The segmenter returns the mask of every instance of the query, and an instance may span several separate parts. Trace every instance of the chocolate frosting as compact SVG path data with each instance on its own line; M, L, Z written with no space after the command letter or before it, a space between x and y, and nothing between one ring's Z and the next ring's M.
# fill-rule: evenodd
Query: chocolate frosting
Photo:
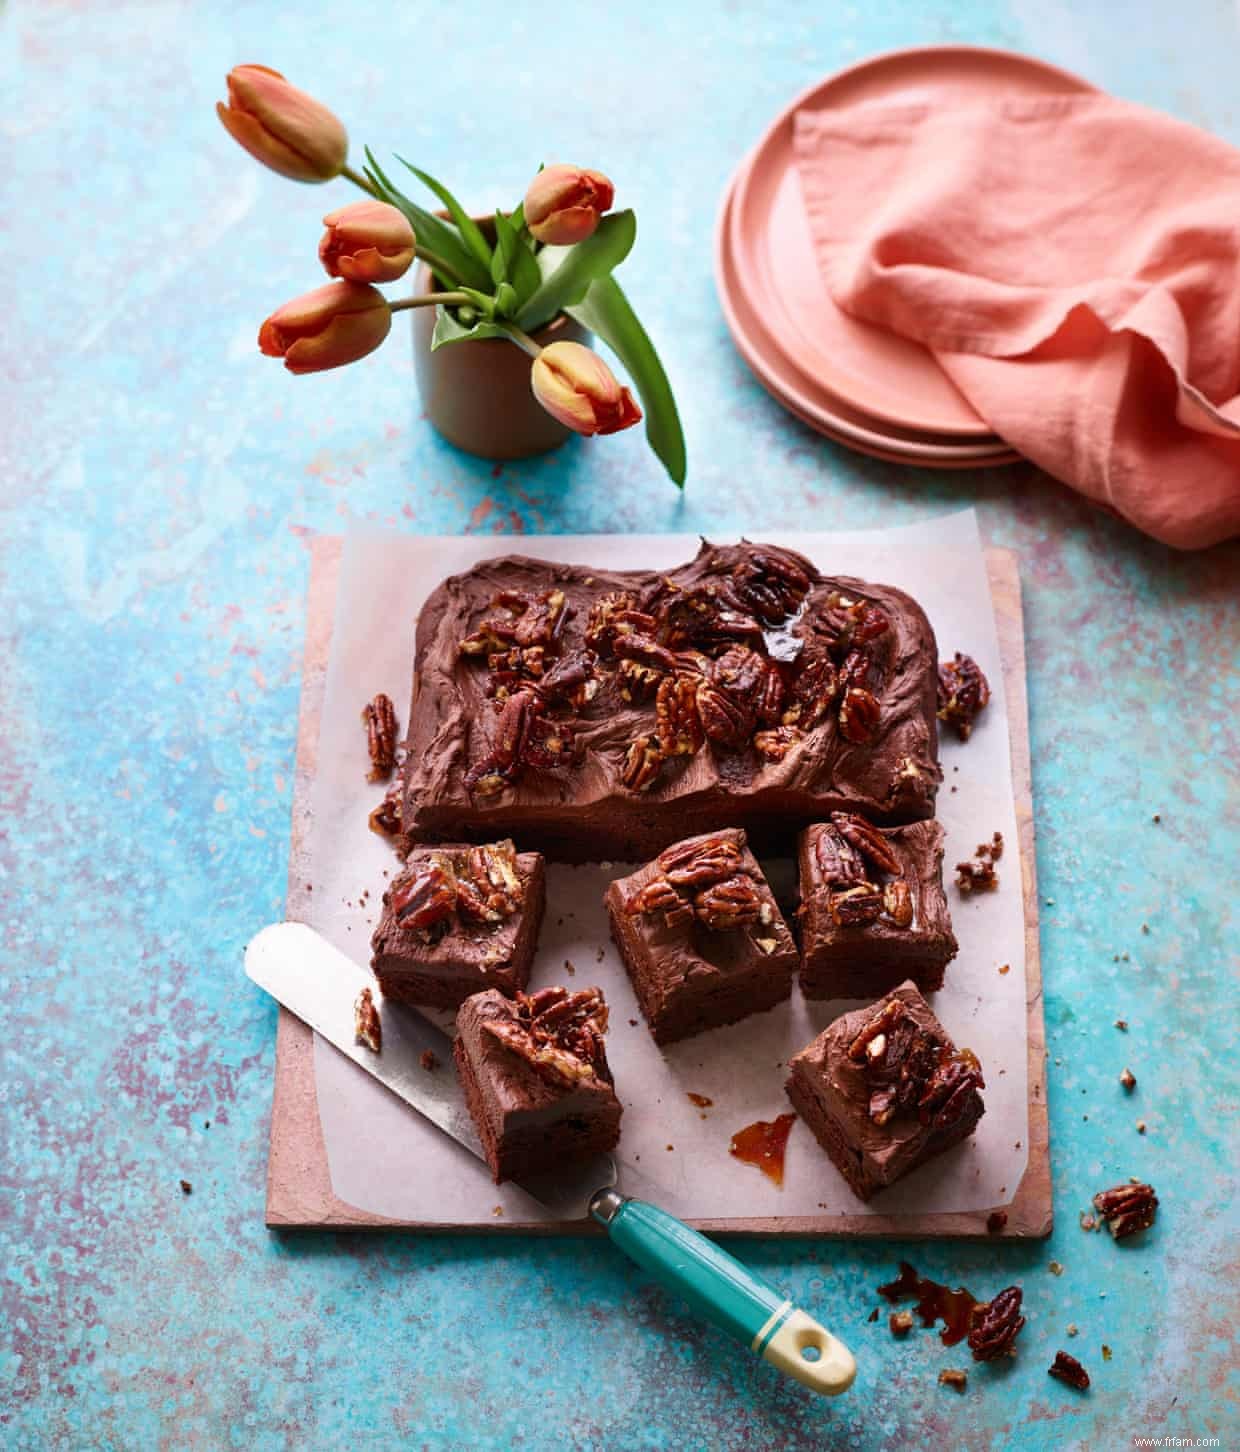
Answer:
M404 825L416 841L483 840L509 835L557 860L643 859L684 836L744 824L762 840L838 810L858 810L881 822L904 822L931 817L939 780L935 718L937 654L933 631L918 604L900 590L843 576L824 577L806 563L813 584L800 610L783 625L765 632L766 650L774 658L796 658L808 627L833 591L874 603L886 613L891 627L871 647L883 670L880 726L872 742L854 745L841 735L833 712L779 762L767 761L751 748L732 751L708 744L695 755L668 762L654 785L642 793L625 788L620 777L632 741L653 729L653 704L625 702L611 676L574 722L577 756L570 768L554 770L525 769L495 796L470 795L464 776L492 747L497 716L486 695L487 670L460 653L461 642L477 628L498 592L564 590L570 611L559 648L579 649L591 604L613 591L642 592L666 578L682 589L727 575L756 548L747 543L720 547L704 542L694 561L667 573L610 571L511 556L485 561L436 587L418 619L405 783Z

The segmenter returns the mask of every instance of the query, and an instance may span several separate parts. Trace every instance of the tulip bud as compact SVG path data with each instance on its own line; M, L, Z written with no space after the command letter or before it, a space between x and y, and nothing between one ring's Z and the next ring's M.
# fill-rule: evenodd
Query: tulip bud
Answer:
M406 217L396 207L374 200L363 200L336 210L323 218L327 229L319 245L319 256L329 275L357 282L391 282L402 276L413 262L415 255L415 234Z
M284 358L286 368L296 374L320 371L355 362L381 345L391 328L391 311L385 298L373 286L347 281L330 283L283 305L263 323L257 340L264 355Z
M600 172L558 164L545 167L531 182L524 200L524 218L531 235L538 241L554 245L571 245L589 237L597 228L601 215L613 205L614 187L610 180Z
M347 162L347 132L335 115L310 96L289 84L279 72L260 65L249 64L236 67L227 76L229 104L217 103L217 113L228 132L251 155L282 176L302 182L325 182L337 176Z
M587 436L619 432L639 422L643 416L629 390L621 386L603 360L589 349L575 342L563 341L553 343L544 348L532 365L531 386L536 399L550 414L571 430Z

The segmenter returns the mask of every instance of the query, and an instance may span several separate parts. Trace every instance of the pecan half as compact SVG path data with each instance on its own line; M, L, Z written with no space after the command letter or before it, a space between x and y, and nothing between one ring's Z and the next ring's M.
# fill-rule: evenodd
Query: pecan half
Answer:
M892 998L866 1023L848 1048L849 1059L861 1064L869 1088L868 1115L878 1125L885 1125L897 1112L913 1112L934 1072L941 1050L934 1040L917 1025L900 999Z
M594 602L588 614L584 635L586 645L601 655L608 655L613 652L616 639L622 635L636 633L652 636L658 624L655 617L641 610L637 597L628 592L617 591L608 593Z
M704 887L694 896L694 910L700 921L708 928L714 930L733 930L759 922L771 921L771 909L750 877L739 874Z
M748 708L710 681L700 681L697 686L696 703L705 736L713 743L726 748L739 749L746 744L756 724L754 715Z
M354 1021L355 1041L364 1045L372 1052L378 1055L381 1051L382 1032L380 1019L370 987L364 987L354 1003Z
M656 695L656 735L660 751L665 758L695 755L704 744L704 734L697 707L698 679L689 673L662 677Z
M661 852L656 861L669 883L678 888L696 889L732 876L737 873L743 860L741 848L732 840L721 835L713 835L704 839L675 844Z
M1096 1193L1093 1198L1093 1205L1102 1217L1114 1239L1119 1240L1149 1228L1154 1222L1159 1201L1152 1186L1139 1182L1131 1182Z
M368 819L370 830L385 836L397 836L402 832L403 784L398 781L390 785L381 803L370 812Z
M859 688L850 688L845 693L839 711L840 733L849 741L855 744L862 744L872 739L877 732L881 721L881 708L877 699L870 691Z
M866 600L854 600L834 590L828 597L815 623L816 630L827 639L830 649L841 660L854 648L866 645L890 628L888 618L879 607Z
M362 719L366 727L368 752L371 764L367 779L373 783L386 780L391 774L396 764L397 740L397 721L392 701L385 693L379 693L363 708Z
M821 650L815 654L804 658L791 688L791 703L783 716L784 724L810 729L825 718L838 697L841 682L835 664L826 652Z
M771 546L750 546L747 555L733 568L733 588L740 601L751 609L768 625L778 625L800 606L813 582L812 568L804 559L790 551Z
M651 786L659 775L664 759L653 736L645 735L639 737L631 744L621 770L621 782L627 789L640 792Z
M910 926L914 917L914 904L909 884L902 877L885 885L883 889L883 910L897 926L902 928Z
M832 892L828 900L828 909L833 923L837 926L852 926L875 921L883 910L883 895L881 889L867 881L862 881L839 892Z
M1090 1378L1082 1364L1074 1357L1062 1350L1057 1350L1052 1364L1048 1369L1048 1374L1079 1390L1087 1390L1090 1384Z
M885 837L866 820L854 814L836 812L831 815L832 822L841 836L884 873L895 876L901 872L900 860Z
M711 646L736 640L758 642L762 637L761 623L744 609L740 600L730 589L718 582L707 582L675 593L663 602L661 610L661 626L671 644L678 646L694 643Z
M510 839L499 842L470 848L456 876L457 907L462 917L490 923L497 923L512 915L523 902L524 890L517 871L515 846Z
M643 915L659 911L674 912L683 905L683 900L677 889L666 877L660 875L653 878L629 898L625 910L632 915Z
M980 1068L972 1058L966 1058L961 1054L943 1056L933 1070L917 1103L920 1122L934 1129L944 1129L957 1123L965 1114L975 1091L985 1087Z
M676 659L674 653L650 636L636 632L617 636L613 648L615 655L621 660L632 660L645 667L663 673L672 673L676 668Z
M824 825L816 837L814 851L818 869L825 882L832 886L844 886L861 882L865 876L865 869L859 855L834 826Z
M592 700L597 693L599 684L596 673L596 657L591 650L576 650L563 655L533 686L540 699L549 704L561 702L579 709Z
M969 656L956 652L952 661L940 663L938 671L938 719L953 726L962 742L969 739L976 719L990 699L990 688L985 676L975 661Z
M531 690L521 690L511 695L504 701L497 724L495 737L490 750L465 773L464 782L466 790L479 795L492 795L501 790L505 784L519 769L529 731L535 698Z
M425 860L418 863L392 886L388 899L393 915L402 926L425 931L445 922L454 912L456 905L456 885L454 877L437 861Z
M979 1304L973 1308L968 1343L975 1361L988 1361L1015 1354L1014 1340L1026 1324L1026 1320L1020 1313L1023 1293L1019 1287L1011 1286L1001 1291L988 1302Z

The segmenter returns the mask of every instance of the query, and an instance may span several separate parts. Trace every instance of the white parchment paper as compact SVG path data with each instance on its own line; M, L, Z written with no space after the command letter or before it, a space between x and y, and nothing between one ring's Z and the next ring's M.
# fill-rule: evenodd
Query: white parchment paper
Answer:
M826 573L850 574L900 587L921 601L936 632L942 657L960 648L976 658L992 685L992 700L966 747L945 733L940 752L946 776L937 802L949 868L999 829L1008 845L999 892L968 899L947 887L960 952L932 1006L958 1044L973 1048L984 1066L986 1113L974 1137L863 1206L799 1120L792 1129L782 1190L728 1155L733 1132L790 1109L782 1088L787 1060L853 1002L806 1003L796 989L790 1002L740 1023L661 1050L649 1037L608 930L602 899L607 882L630 866L549 867L548 908L531 985L602 986L612 1011L607 1050L624 1110L619 1182L685 1218L964 1211L1002 1205L1014 1194L1026 1164L1028 1134L1023 914L1003 675L988 584L974 514L968 511L918 525L874 532L826 533L749 532L751 537L798 549ZM438 581L487 557L511 553L612 568L669 568L693 557L699 541L690 535L438 538L367 534L345 540L322 718L306 863L311 892L295 892L299 915L364 964L383 889L398 865L389 847L366 824L382 789L369 785L361 706L381 689L394 698L403 731L409 696L416 616ZM376 1214L417 1222L494 1225L498 1206L508 1224L543 1219L540 1206L513 1186L494 1187L484 1166L323 1041L315 1039L318 1103L334 1191L341 1200ZM767 862L778 893L791 880L792 862ZM705 1111L688 1101L690 1091L714 1101Z

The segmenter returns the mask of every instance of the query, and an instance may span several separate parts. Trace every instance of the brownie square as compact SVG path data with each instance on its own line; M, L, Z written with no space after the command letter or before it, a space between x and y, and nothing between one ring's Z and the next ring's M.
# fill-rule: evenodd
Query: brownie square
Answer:
M653 1038L660 1043L673 1042L766 1010L789 997L797 960L796 945L742 830L733 828L692 838L673 845L632 875L612 882L605 895L611 928Z
M874 998L909 978L925 993L942 988L946 964L958 953L942 881L943 831L937 822L925 821L889 829L876 828L855 815L836 813L829 822L812 825L801 834L798 846L802 992L810 999Z
M545 905L545 872L543 858L538 853L517 853L510 840L477 847L458 845L413 849L402 871L384 892L382 913L372 938L372 969L384 994L414 1004L456 1009L472 994L493 987L510 996L527 985Z
M644 861L683 837L744 826L758 850L782 848L788 833L844 809L893 825L932 817L938 788L937 645L919 604L898 589L844 575L825 575L793 551L743 540L730 546L704 543L695 559L671 570L620 571L512 556L485 561L440 583L418 615L404 778L403 827L416 842L515 839L557 861Z
M618 1143L622 1108L614 1090L603 1041L608 1011L601 991L595 988L572 992L557 986L510 1000L494 989L469 997L458 1011L454 1055L457 1071L494 1180L520 1179L610 1150Z
M958 1050L914 984L905 981L884 1000L841 1016L791 1061L785 1092L855 1193L864 1200L970 1135L985 1110L979 1090L985 1087L978 1061L968 1050Z

